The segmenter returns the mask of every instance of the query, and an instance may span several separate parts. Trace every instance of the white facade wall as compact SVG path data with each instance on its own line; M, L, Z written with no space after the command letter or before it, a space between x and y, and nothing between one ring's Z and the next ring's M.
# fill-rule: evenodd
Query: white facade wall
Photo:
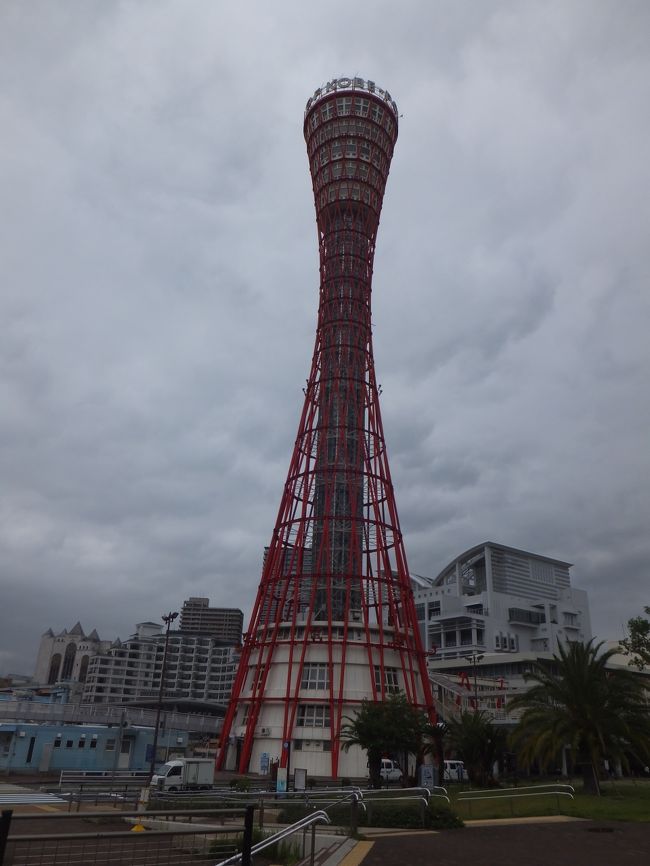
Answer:
M65 630L55 635L50 629L41 636L33 680L37 684L54 684L62 681L73 683L83 682L87 674L90 659L110 646L110 642L100 640L96 632L86 635L79 624L69 631ZM67 651L71 655L74 651L74 657L70 670L64 670ZM88 661L84 662L85 657Z
M159 695L165 638L161 625L154 623L142 623L137 626L136 634L123 643L118 641L106 652L91 661L83 698L86 703L126 703L141 698L155 698ZM225 705L229 699L238 663L238 649L222 643L208 634L188 634L172 630L169 640L163 693L165 698Z
M587 593L570 586L569 564L488 542L461 555L433 580L414 578L414 595L422 637L433 665L440 661L463 657L473 651L483 653L554 652L558 641L588 641L592 637Z
M304 768L309 776L331 777L332 723L328 686L321 688L299 688L299 703L292 735L290 763L291 769ZM250 763L250 772L261 772L263 755L267 755L270 761L280 759L283 747L284 709L287 693L292 694L298 684L295 658L291 683L287 683L290 649L288 645L275 647L272 664L265 685L263 701L255 730L255 736ZM345 692L342 697L342 721L354 718L362 700L372 695L374 671L369 668L365 632L359 631L358 644L348 643L345 658ZM257 659L253 653L244 689L233 727L227 765L228 769L234 769L236 756L236 740L244 738L246 729L244 722L249 711L248 701L252 696L253 677ZM368 773L366 752L354 746L348 752L340 751L337 777L366 778ZM384 649L385 665L395 671L396 683L387 684L387 693L404 691L399 655L395 650ZM329 657L327 643L308 646L304 671L311 665L327 665ZM341 672L341 644L333 643L331 648L333 660L333 675L335 684ZM304 712L305 724L300 722ZM379 641L376 632L372 639Z

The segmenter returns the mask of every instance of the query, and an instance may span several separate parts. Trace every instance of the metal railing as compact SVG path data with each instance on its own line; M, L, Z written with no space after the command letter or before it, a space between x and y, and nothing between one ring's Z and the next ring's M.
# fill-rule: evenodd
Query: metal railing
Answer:
M118 780L121 782L132 779L149 782L150 774L148 770L61 770L59 780L59 789L66 785L76 784L80 782L97 781L101 783L107 781Z
M560 798L564 797L574 801L575 790L572 785L561 783L550 783L537 786L532 786L504 789L497 789L493 791L480 790L459 792L456 798L456 804L467 803L469 816L472 816L472 802L480 802L504 800L509 801L511 816L514 816L514 801L537 797L556 797L557 812L560 813Z
M3 811L0 823L0 865L5 866L34 866L46 863L50 866L84 866L90 862L99 866L123 866L139 862L154 863L158 866L176 866L180 862L190 861L197 866L213 866L216 856L231 856L238 848L237 840L242 837L243 866L249 866L252 841L253 805L245 809L195 810L164 809L145 813L139 812L118 813L111 811L86 813L83 817L102 827L102 822L113 820L115 825L112 829L89 832L27 832L30 822L74 822L79 828L81 815L61 813L11 815L11 811ZM202 816L213 821L219 820L222 824L210 823L190 826L192 819ZM161 817L177 822L177 826L162 828L155 826ZM125 817L132 817L135 827L121 829ZM139 821L149 825L146 832L137 832ZM25 825L25 832L14 835L8 833Z
M265 809L270 806L283 807L302 807L306 809L318 809L330 813L335 808L349 804L350 810L346 823L352 835L356 833L362 811L368 816L368 824L372 825L373 811L376 815L382 803L391 804L401 803L418 806L422 825L426 824L426 810L430 802L435 799L444 801L447 806L451 802L446 788L438 786L431 789L424 787L401 789L364 789L354 786L337 789L329 788L295 792L250 791L246 792L234 792L224 788L204 791L164 793L152 791L152 802L161 803L174 800L178 803L186 799L212 801L216 800L226 803L240 802L245 803L256 803L259 828L264 827Z
M303 831L311 826L311 841L310 864L313 866L315 854L315 832L317 823L325 823L330 824L331 820L324 810L319 810L280 830L276 833L261 841L252 846L249 854L254 855L290 837L296 833ZM220 862L214 866L223 866L243 860L244 852L240 852Z
M129 705L89 704L63 704L43 703L36 701L0 701L0 718L16 720L23 723L48 721L75 724L113 724L119 726L125 713L130 725L154 727L156 718L156 710L137 707ZM220 729L223 721L220 717L166 710L166 728L182 731L188 731L216 736Z

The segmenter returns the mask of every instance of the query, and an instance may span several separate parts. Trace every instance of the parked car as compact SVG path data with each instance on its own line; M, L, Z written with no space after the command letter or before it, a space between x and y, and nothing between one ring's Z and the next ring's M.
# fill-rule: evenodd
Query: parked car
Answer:
M451 782L468 781L468 776L467 772L465 769L463 760L444 760L444 782Z
M398 764L393 761L394 760L384 758L381 762L381 768L380 773L382 781L387 782L401 781L403 776L402 771Z

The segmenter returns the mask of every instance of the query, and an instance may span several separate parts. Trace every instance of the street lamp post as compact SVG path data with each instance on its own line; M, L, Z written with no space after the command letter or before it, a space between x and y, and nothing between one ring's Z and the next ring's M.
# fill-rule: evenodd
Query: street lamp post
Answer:
M473 669L474 689L474 708L475 712L478 712L478 699L477 676L477 666L483 660L484 655L473 650L471 654L463 657L472 664Z
M150 764L150 783L155 771L156 755L158 740L160 720L164 690L168 646L171 623L179 616L179 612L169 612L168 614L161 617L166 626L162 663L160 684L157 705L151 761Z

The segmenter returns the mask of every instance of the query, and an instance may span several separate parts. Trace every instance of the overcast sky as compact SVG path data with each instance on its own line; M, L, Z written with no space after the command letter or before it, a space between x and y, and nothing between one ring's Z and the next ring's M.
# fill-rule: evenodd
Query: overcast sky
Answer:
M411 571L434 576L462 550L487 539L573 562L573 585L588 590L596 635L614 639L649 600L649 466L650 6L645 0L434 0L225 3L218 0L4 0L0 5L0 193L4 214L0 243L0 671L32 673L40 635L48 628L97 628L102 638L128 637L137 621L158 618L193 594L251 611L295 436L314 339L318 292L318 254L313 201L302 128L305 101L331 77L359 74L390 90L403 114L379 232L373 289L375 355L391 466Z

